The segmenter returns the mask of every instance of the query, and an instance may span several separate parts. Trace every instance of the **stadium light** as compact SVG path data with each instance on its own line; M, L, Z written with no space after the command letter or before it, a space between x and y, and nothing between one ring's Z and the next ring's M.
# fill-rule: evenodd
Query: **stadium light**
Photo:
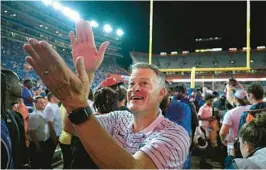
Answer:
M42 1L46 6L51 5L52 5L53 1L51 0L42 0Z
M160 55L163 56L167 55L167 53L165 52L161 52Z
M90 25L93 27L98 27L99 25L95 20L91 20L93 21L90 21Z
M265 49L265 46L258 46L257 48L258 50Z
M124 33L122 29L117 29L117 31L116 32L118 36L122 36Z
M77 21L80 19L80 15L75 11L74 11L67 7L64 7L63 10L64 15L68 16L70 19L76 22Z
M219 51L222 51L222 48L213 48L209 50L213 52Z
M110 25L106 24L105 26L104 24L104 30L107 34L108 33L112 32L112 27Z
M172 53L171 51L171 55L177 55L179 53L177 51L173 51Z
M231 60L230 63L231 64L235 64L235 60Z
M53 2L53 7L58 10L62 10L63 8L63 6L58 2Z
M229 48L229 51L237 51L237 48Z

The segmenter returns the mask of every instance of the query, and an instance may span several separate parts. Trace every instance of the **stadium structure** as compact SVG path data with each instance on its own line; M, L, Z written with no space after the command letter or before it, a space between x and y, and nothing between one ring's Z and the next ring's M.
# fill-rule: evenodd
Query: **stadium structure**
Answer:
M1 46L2 66L9 68L18 73L20 77L23 77L23 68L24 60L27 54L23 51L23 44L26 43L29 38L34 38L38 40L46 40L57 50L59 54L63 56L67 64L74 70L74 66L72 61L70 40L68 35L70 30L75 30L75 23L74 21L80 18L79 13L67 7L65 7L58 2L46 1L27 1L23 2L17 1L1 1L1 40L2 44ZM109 40L110 44L105 54L105 57L103 62L96 74L95 81L92 87L96 87L109 73L121 75L128 75L127 71L116 64L116 58L123 57L121 53L122 47L123 31L118 28L113 28L109 25L104 25L94 20L90 21L94 31L97 49L103 41ZM38 76L32 70L31 72L37 80Z
M158 54L152 54L152 63L156 65L161 69L191 68L193 67L200 68L215 68L244 67L246 63L246 49L245 47L241 49L232 48L225 50L220 49L222 48L204 49L198 49L193 52L185 51L175 51L168 54L165 52ZM250 59L251 71L239 71L235 70L231 71L217 71L201 72L197 72L195 82L196 80L196 88L203 85L208 86L213 89L221 89L221 87L224 83L230 77L235 77L238 81L242 81L246 85L252 82L256 81L265 85L266 81L266 51L265 46L260 46L255 49L251 49L251 61ZM178 83L183 83L189 86L190 80L190 72L166 72L166 78L169 82ZM133 61L133 63L138 62L143 62L148 63L149 57L149 53L144 53L132 51L130 55Z

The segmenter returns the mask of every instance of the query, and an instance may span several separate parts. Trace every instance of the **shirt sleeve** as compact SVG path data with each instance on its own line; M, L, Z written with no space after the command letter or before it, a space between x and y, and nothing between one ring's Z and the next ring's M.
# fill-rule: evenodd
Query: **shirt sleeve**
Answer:
M144 152L154 163L157 167L159 169L182 169L185 162L187 158L189 151L190 143L191 145L190 139L188 135L184 129L180 127L179 129L169 129L153 139L141 148L140 147L140 151Z
M55 114L52 108L51 107L47 107L46 109L45 107L44 113L45 119L49 122L53 122Z
M231 126L232 124L232 120L231 113L229 110L225 115L223 120L223 124L226 124Z

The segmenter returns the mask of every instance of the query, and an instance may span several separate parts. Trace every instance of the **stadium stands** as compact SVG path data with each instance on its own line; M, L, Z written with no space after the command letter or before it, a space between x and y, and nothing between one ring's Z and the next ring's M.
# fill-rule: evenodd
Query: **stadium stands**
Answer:
M45 40L52 44L55 49L63 56L67 64L74 70L74 66L72 61L70 41L68 35L69 31L74 29L74 23L69 21L65 16L59 14L51 8L48 8L40 2L30 2L20 3L13 1L7 2L1 2L3 12L1 18L2 25L1 26L1 40L2 44L1 46L2 66L15 71L21 78L25 78L25 72L23 69L24 61L26 54L23 49L23 44L30 38L34 38L38 40ZM106 38L110 43L105 55L105 59L97 72L93 83L92 88L96 87L105 77L105 73L114 73L128 75L127 71L117 65L115 59L119 57L123 57L120 52L121 48L121 40L109 35L104 35L100 30L94 29L97 48ZM38 80L38 76L33 71L29 71L32 78Z

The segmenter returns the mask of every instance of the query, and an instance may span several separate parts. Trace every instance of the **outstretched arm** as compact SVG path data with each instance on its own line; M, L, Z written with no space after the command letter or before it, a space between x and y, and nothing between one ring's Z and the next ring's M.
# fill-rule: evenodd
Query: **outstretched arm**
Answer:
M97 69L103 60L103 56L98 55L102 53L94 53L96 52L94 48L84 48L84 49L88 55L82 56L79 54L73 56L78 56L75 60L75 64L77 72L77 75L71 71L59 54L45 41L39 42L34 39L30 39L28 44L24 46L25 51L29 53L30 57L25 58L40 76L43 82L48 88L63 104L69 113L76 108L88 107L87 98L92 80L88 77L87 73L93 74ZM89 119L85 122L79 125L74 125L75 130L83 143L85 149L99 168L134 168L138 169L147 168L156 168L154 163L144 152L137 152L134 156L122 147L107 133L96 119L94 115L90 115ZM76 24L80 24L83 29L87 27L82 20ZM89 64L85 65L86 60L93 64ZM88 41L95 41L92 39L88 39ZM90 34L93 34L90 29Z

